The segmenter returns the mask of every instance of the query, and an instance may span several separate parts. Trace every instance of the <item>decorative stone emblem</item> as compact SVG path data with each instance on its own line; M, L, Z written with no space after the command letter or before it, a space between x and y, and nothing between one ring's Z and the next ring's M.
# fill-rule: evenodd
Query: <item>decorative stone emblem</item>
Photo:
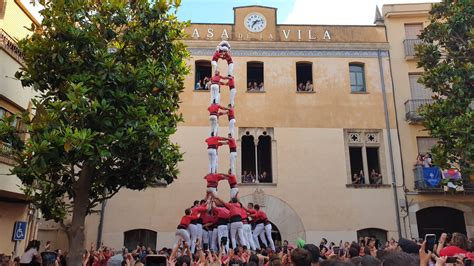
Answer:
M362 143L361 137L359 132L349 132L348 135L348 142L351 143Z
M264 189L261 189L257 188L254 192L252 196L253 196L253 203L262 206L262 207L265 206L265 194L263 190Z
M379 138L378 133L366 133L366 143L379 143Z

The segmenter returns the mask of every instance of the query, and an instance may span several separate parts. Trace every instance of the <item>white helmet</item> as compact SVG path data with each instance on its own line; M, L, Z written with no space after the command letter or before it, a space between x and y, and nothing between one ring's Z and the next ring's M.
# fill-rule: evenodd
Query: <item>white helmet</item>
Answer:
M231 47L230 44L226 41L224 40L220 42L218 46L223 47L227 47L230 51Z

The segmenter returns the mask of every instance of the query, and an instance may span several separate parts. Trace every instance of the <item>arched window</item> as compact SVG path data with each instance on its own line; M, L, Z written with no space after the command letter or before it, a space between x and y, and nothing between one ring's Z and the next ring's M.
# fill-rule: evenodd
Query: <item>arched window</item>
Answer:
M297 91L301 92L302 91L307 91L309 92L314 91L313 85L312 68L312 63L310 62L297 62L296 65L296 81Z
M258 179L260 183L272 183L272 163L271 138L264 130L263 135L259 136L258 141L257 149L258 167Z
M466 227L464 215L464 212L453 208L445 207L431 207L423 209L416 212L417 224L419 235L420 237L424 237L425 234L435 234L439 237L443 233L452 233L457 232L461 233L466 234Z
M264 91L264 63L262 62L257 61L253 61L251 62L247 62L247 90L250 91Z
M242 183L254 183L256 180L256 158L254 138L249 132L246 132L246 135L242 136L241 140L242 166L241 164L242 174Z
M349 64L350 76L351 92L367 92L366 87L364 69L364 65L360 63L351 63Z
M197 90L209 90L210 83L210 79L212 76L211 70L212 72L211 62L208 60L197 60L199 61L195 61L195 78L194 89Z
M357 231L357 238L360 240L362 238L368 237L376 239L376 246L380 248L382 244L383 246L387 240L387 230L376 228L365 228L367 229L362 229Z
M142 246L142 245L148 248L149 246L152 250L156 250L157 232L151 230L143 229L133 229L135 230L131 230L124 232L124 247L128 248L129 252L130 251L134 249L139 245Z

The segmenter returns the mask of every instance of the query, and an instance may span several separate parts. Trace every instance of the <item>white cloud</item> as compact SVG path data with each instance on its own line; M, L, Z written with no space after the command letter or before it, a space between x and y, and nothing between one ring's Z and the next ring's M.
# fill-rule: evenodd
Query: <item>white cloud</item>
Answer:
M283 23L286 24L321 24L352 25L372 25L374 18L376 5L378 5L381 11L383 4L402 3L413 3L432 2L429 0L296 0L293 9Z

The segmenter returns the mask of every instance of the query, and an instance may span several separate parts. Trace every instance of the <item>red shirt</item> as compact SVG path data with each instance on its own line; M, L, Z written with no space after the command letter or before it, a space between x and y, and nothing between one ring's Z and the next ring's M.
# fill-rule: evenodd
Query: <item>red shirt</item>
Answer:
M229 175L228 180L228 181L230 188L234 188L237 187L237 179L235 175Z
M234 78L229 78L228 80L227 87L228 85L230 90L231 89L235 88L235 83Z
M208 146L208 148L218 149L218 146L220 146L223 144L219 143L219 140L224 140L224 138L216 136L214 137L210 137L205 140Z
M247 211L246 210L242 208L241 211L241 216L243 220L247 219L248 217Z
M232 58L229 52L226 53L217 51L213 54L212 61L218 61L220 59L226 60L228 64L229 64L233 63Z
M210 223L213 223L214 219L214 216L209 215L208 212L205 212L201 214L200 218L202 219L203 225Z
M228 111L228 113L227 113L229 121L232 119L236 119L235 118L234 108L229 108Z
M266 213L261 210L260 210L254 215L256 223L265 223L265 224L269 222L267 217Z
M219 75L214 75L213 77L212 75L211 82L213 84L222 84L221 79L223 78Z
M227 209L223 207L215 207L213 209L215 216L219 219L226 219L230 218L230 211Z
M197 215L186 215L182 217L180 223L178 227L184 227L181 229L187 229L192 220L199 218L199 216Z
M235 139L231 138L228 139L228 145L231 153L232 152L236 152L237 147Z
M210 115L218 115L218 113L219 109L223 109L225 108L217 104L212 104L208 107L208 111L210 112Z
M191 214L192 216L196 215L201 214L201 215L207 211L207 204L202 204L204 205L199 205L195 207L192 207L191 210Z
M224 180L225 180L224 176L221 174L207 174L205 178L207 181L207 187L210 188L210 187L217 188L218 184L219 181Z
M456 246L448 246L441 249L439 256L455 256L458 254L464 254L468 253L468 252Z
M230 217L239 216L241 217L241 212L242 208L241 208L239 203L225 203L225 207L230 211Z

